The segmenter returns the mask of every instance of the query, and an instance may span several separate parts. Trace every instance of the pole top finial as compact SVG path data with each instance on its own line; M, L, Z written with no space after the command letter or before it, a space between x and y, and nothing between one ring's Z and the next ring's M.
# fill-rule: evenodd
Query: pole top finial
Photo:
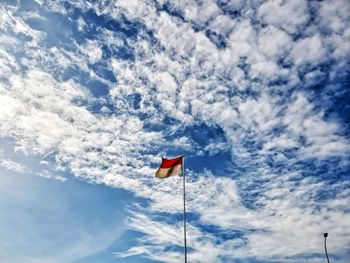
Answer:
M328 237L328 233L324 233L324 237L327 238Z

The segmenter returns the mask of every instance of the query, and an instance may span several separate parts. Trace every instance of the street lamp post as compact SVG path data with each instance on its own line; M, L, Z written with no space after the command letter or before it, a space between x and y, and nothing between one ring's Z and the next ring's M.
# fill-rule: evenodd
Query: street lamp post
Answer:
M327 258L327 262L330 263L327 250L326 242L328 235L328 233L324 233L324 243L326 258Z

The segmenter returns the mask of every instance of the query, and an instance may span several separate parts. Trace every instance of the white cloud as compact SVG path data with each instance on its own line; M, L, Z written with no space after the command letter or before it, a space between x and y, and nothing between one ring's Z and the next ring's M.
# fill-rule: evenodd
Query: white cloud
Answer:
M226 35L230 33L233 29L235 25L235 22L225 15L217 15L211 22L209 26L209 28L215 32L220 33Z
M7 170L18 172L18 173L22 173L27 171L27 168L25 167L21 164L17 162L7 159L1 159L0 162L0 167L5 168Z
M40 31L35 30L30 27L23 19L17 16L15 18L14 12L17 8L10 8L2 7L0 10L1 17L0 21L1 29L6 32L6 35L17 34L23 34L32 38L28 45L31 46L35 41L39 41L43 39L46 34ZM6 41L6 38L3 39Z
M260 62L252 65L250 74L252 78L267 79L270 81L272 81L276 80L279 75L280 71L279 67L277 66L275 62L269 61L263 61L265 62ZM288 70L284 70L284 75L286 75L287 71Z
M271 0L267 1L260 6L258 10L258 16L261 20L263 24L264 23L278 27L290 33L297 33L298 31L303 29L310 18L309 13L307 2L302 0L293 0L289 1L275 0Z
M282 30L279 29L273 26L266 26L268 27L262 29L260 32L259 41L258 39L259 47L260 49L263 54L269 58L274 59L275 59L286 56L291 48L292 44L292 40L290 36Z
M85 29L87 25L85 21L84 22L84 18L80 16L77 21L78 29L80 31L84 31L84 29Z
M348 2L343 0L339 0L335 1L325 1L320 4L319 17L318 17L320 25L325 28L329 30L333 33L341 34L341 33L348 29L349 21L350 6Z
M191 55L196 44L196 40L194 38L195 34L193 30L189 24L182 24L179 20L172 18L164 12L161 12L156 24L154 25L156 29L157 27L156 35L160 42L168 51L171 56L175 56L179 58L189 58Z
M256 34L256 32L253 27L250 21L248 20L243 20L238 24L237 24L234 31L233 31L229 37L229 41L231 48L237 56L242 57L244 56L249 58L253 58L257 57L257 54L255 50Z
M313 110L313 107L302 94L297 94L293 102L287 109L283 123L287 126L287 130L289 133L289 137L296 142L301 136L304 136L306 140L306 144L302 146L302 151L307 155L321 156L322 157L330 155L346 154L349 150L350 145L345 138L337 134L340 129L336 123L328 122L323 121L323 113L315 114Z
M51 179L55 179L59 181L64 182L68 179L62 176L58 175L57 175L49 171L44 169L43 171L36 173L36 175L47 178Z
M170 2L172 7L173 8L181 12L186 20L190 21L197 24L201 26L204 26L206 22L210 21L211 20L218 15L221 14L221 10L220 10L215 2L208 0L203 1L199 2L189 2L181 0L182 1L174 1Z
M319 35L314 35L314 36L303 39L297 42L293 48L290 55L291 59L293 59L295 65L300 66L298 65L306 64L317 65L323 62L326 58L326 52L325 48L324 48Z
M88 57L90 63L94 64L100 60L102 56L102 51L99 45L99 42L94 40L88 40L84 45L80 46L80 51Z

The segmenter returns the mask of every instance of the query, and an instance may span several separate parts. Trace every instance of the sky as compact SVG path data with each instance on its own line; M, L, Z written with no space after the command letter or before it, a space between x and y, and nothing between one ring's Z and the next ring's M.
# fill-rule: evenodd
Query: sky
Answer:
M161 181L153 176L162 158L185 154L188 229L187 238L189 263L210 263L325 262L323 232L329 232L327 247L332 262L347 263L350 257L350 18L350 2L346 0L319 1L285 0L148 0L90 1L0 0L0 261L12 263L106 263L117 262L136 263L183 262L182 176L175 176Z

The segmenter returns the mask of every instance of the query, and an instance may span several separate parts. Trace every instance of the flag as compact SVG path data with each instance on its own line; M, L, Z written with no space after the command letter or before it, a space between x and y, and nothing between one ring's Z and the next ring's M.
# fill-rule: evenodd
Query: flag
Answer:
M168 159L162 158L162 162L160 166L156 172L155 175L157 178L166 178L181 173L182 169L183 161L183 156L182 156L171 159Z

